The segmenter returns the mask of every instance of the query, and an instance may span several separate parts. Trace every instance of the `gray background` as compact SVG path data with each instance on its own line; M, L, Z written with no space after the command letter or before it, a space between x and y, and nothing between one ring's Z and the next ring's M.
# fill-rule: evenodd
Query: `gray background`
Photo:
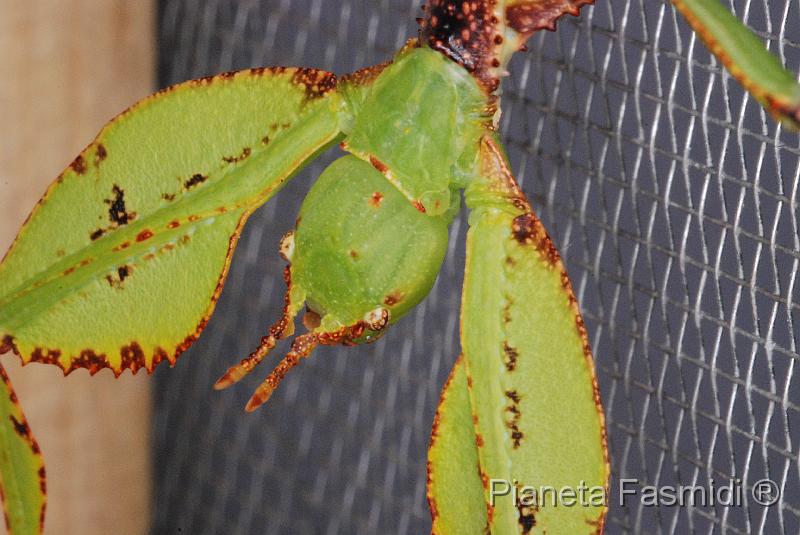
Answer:
M613 498L607 533L800 533L800 470L798 464L800 386L794 376L800 338L798 195L799 136L781 131L708 54L673 9L660 0L603 2L561 22L557 32L536 35L527 54L517 54L504 85L502 134L519 179L566 260L591 335L607 417L614 478L638 478L643 485L720 484L739 477L747 488L765 476L780 484L785 498L769 509L750 501L742 507L644 508L636 499L621 508ZM241 408L270 365L224 393L213 392L210 385L227 367L248 353L280 311L283 289L277 243L291 226L304 191L333 155L320 159L251 219L239 245L220 305L202 339L170 370L158 370L154 443L156 480L153 533L422 533L431 529L425 496L425 460L430 424L441 385L459 349L457 326L465 221L454 222L447 262L430 297L375 345L356 348L323 348L290 375L266 407L249 416ZM272 64L317 66L341 74L385 60L415 32L418 0L203 0L163 0L160 9L160 74L162 85L230 69ZM800 65L800 5L797 0L735 1L735 8L796 71Z

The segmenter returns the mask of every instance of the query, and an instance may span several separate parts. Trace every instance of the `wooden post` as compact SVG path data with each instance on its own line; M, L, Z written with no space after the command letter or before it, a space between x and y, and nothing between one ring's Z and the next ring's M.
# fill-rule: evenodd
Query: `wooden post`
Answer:
M154 7L150 0L5 0L0 9L0 172L0 257L7 249L25 218L47 186L110 118L154 89ZM144 533L148 530L150 486L149 441L150 398L148 377L125 374L117 381L107 369L91 379L83 369L65 379L57 368L33 364L21 369L15 357L2 358L44 454L47 471L48 503L45 533L57 535L126 534Z

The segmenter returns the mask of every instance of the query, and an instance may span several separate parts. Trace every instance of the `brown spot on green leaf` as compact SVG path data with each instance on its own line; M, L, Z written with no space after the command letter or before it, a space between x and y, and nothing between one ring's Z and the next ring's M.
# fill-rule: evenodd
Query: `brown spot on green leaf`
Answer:
M241 153L237 156L231 156L223 157L223 161L229 164L232 164L240 162L248 158L251 154L251 148L247 147L244 147Z
M515 217L512 223L512 234L515 240L522 245L526 245L533 246L539 253L542 259L548 266L553 267L561 260L559 254L543 226L537 217L533 213L529 212Z
M516 390L506 390L506 397L512 402L504 408L506 415L504 421L506 426L509 430L511 437L514 449L519 448L524 437L524 435L520 429L521 412L519 407L520 397Z
M132 266L126 266L120 266L114 275L107 275L106 280L110 286L116 289L123 289L123 282L131 275L133 268Z
M83 175L87 170L87 165L85 160L83 156L79 154L73 161L70 165L70 167L75 173L79 175Z
M107 151L105 147L102 143L98 143L95 155L95 165L97 166L103 161L107 158Z
M116 184L112 187L113 199L106 199L105 201L109 206L108 212L110 221L112 225L119 226L125 225L135 218L135 214L129 214L126 208L125 197L125 192Z
M511 372L515 371L517 365L517 361L519 354L518 350L510 345L507 341L503 341L503 356L504 364L507 370L507 371Z
M397 304L401 302L404 298L404 293L399 290L395 290L389 294L384 298L384 304L388 306L392 306Z
M138 234L136 238L137 243L138 242L142 242L147 240L153 237L154 235L152 231L148 229L145 229Z
M191 178L184 182L184 187L188 190L193 188L201 184L207 180L209 176L196 173Z

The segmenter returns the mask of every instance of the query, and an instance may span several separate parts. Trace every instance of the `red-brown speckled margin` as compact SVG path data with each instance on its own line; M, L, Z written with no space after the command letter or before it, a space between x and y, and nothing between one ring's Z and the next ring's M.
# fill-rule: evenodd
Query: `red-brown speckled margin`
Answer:
M79 179L86 171L91 162L99 167L108 155L103 140L112 126L130 114L164 96L174 92L231 80L238 75L258 77L269 75L290 75L292 84L303 86L306 100L313 100L326 95L337 87L338 81L333 74L318 69L286 67L264 67L223 73L176 84L163 89L139 101L120 113L104 126L96 137L50 185L26 219L20 232L3 257L4 260L15 248L26 225L52 194L56 187L66 179ZM196 341L206 326L215 308L228 273L233 253L242 229L252 210L247 210L241 216L236 229L230 238L224 265L208 307L195 329L170 351L159 347L155 349L150 364L147 365L143 349L137 341L130 341L120 346L120 366L116 368L111 366L106 355L87 347L65 367L60 361L61 351L57 349L36 347L30 355L23 356L13 336L7 333L0 333L0 354L11 351L18 356L24 365L31 361L57 365L66 375L79 368L86 368L92 376L103 368L110 368L116 377L129 368L134 374L143 367L151 374L159 363L166 360L173 366L178 357Z
M5 383L11 404L16 408L17 415L9 415L14 431L22 441L26 443L38 462L37 476L39 481L39 490L42 497L42 501L39 513L39 533L43 533L47 500L46 479L46 472L40 448L31 431L27 421L20 407L18 400L5 369L0 364L0 379ZM5 492L3 487L0 483L0 500L2 500L5 522L8 534L12 532L10 519L8 509L8 502L5 498Z

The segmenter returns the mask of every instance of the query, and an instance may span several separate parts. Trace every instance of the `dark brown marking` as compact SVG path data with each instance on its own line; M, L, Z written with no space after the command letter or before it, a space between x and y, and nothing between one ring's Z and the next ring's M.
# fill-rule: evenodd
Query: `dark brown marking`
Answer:
M99 228L90 234L90 238L93 242L94 241L98 239L104 235L106 231L105 229Z
M508 417L504 419L505 423L511 434L514 449L519 448L524 437L524 435L520 429L521 412L519 407L520 397L516 390L506 391L506 396L511 402L511 404L505 407L505 411L508 415Z
M162 194L162 199L163 199L170 202L175 200L176 196L176 194L170 194L164 193L166 194Z
M232 164L240 162L248 158L251 154L251 148L247 147L244 147L241 153L237 156L233 156L223 157L223 161L229 164Z
M22 439L30 444L31 436L30 429L26 422L17 420L14 415L8 415L14 429L15 433L21 437Z
M95 166L99 166L100 163L106 159L107 155L107 151L104 145L101 143L97 145L95 160Z
M532 245L539 253L543 260L551 267L555 267L560 261L560 256L543 226L536 216L531 212L516 217L513 221L512 226L512 233L515 240L523 245Z
M351 258L356 259L358 259L360 255L359 254L356 250L350 250L349 254Z
M270 138L267 134L267 136L265 136L261 139L261 143L264 145L268 145L270 142Z
M420 34L420 41L443 54L466 69L475 77L488 93L493 93L499 86L499 77L492 65L493 61L500 53L499 45L495 41L495 37L498 33L498 20L494 13L495 0L458 1L450 0L429 0L424 8L425 16L421 23Z
M384 198L383 194L379 191L375 191L371 196L369 201L370 205L376 208L379 208Z
M75 173L79 175L83 175L87 170L87 165L85 160L83 156L79 154L73 161L70 165L70 167Z
M507 370L507 371L511 372L515 371L517 364L517 360L519 356L518 350L510 345L507 341L503 341L503 356L504 364Z
M66 376L67 375L77 369L82 368L87 369L91 375L95 375L99 371L104 368L109 367L105 354L97 354L93 349L83 349L78 357L74 357L71 362L69 368L65 369L62 367ZM118 371L114 370L115 375L118 375Z
M125 265L127 266L121 266L117 268L116 276L110 275L106 275L106 280L112 288L120 289L124 288L122 283L131 275L133 267Z
M30 361L51 364L55 364L61 367L59 359L62 353L58 350L46 350L42 348L38 347L33 350Z
M518 511L518 523L521 529L520 534L525 535L530 534L536 524L535 515L540 507L534 504L527 505L522 503L522 496L519 494L522 487L518 482L514 482L517 489L517 499L515 505Z
M331 73L319 70L306 68L298 68L295 72L292 78L292 83L304 86L306 99L313 100L321 97L334 89L337 84L336 76Z
M177 220L172 220L167 226L167 228L172 229L177 228L180 226L180 222Z
M9 335L5 335L0 343L0 355L6 353L10 351L14 352L15 354L19 354L18 348L16 346L15 341L13 337ZM1 366L0 370L2 370Z
M145 367L145 355L140 345L135 341L127 345L122 347L120 351L121 361L121 370L130 369L135 375L139 369Z
M476 433L475 436L476 447L481 448L484 446L484 440L481 434L480 433Z
M127 249L132 244L128 241L126 241L113 248L113 252L118 252L122 250Z
M204 182L208 179L208 176L197 173L192 176L191 178L184 183L184 187L188 190Z
M108 215L109 213L109 219L113 226L120 226L125 225L135 218L135 214L129 214L127 211L124 197L125 193L120 187L115 184L112 189L114 195L113 199L106 199L105 201L109 206Z
M154 370L157 365L164 361L169 361L169 355L162 347L157 347L154 351L152 362L150 364L147 368L148 373L150 373Z
M46 494L46 472L44 466L43 466L38 469L37 474L39 478L40 482L40 490L42 494Z

